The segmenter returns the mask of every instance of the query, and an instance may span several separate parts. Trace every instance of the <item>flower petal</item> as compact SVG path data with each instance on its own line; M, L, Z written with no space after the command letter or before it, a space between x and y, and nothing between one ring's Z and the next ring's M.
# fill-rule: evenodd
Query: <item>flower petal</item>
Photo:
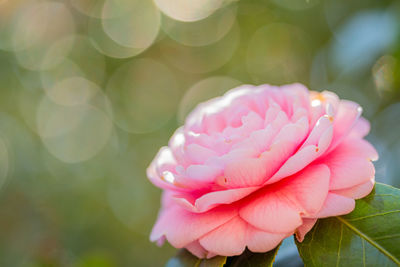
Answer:
M315 145L317 146L321 137L329 128L333 128L332 123L328 116L323 116L319 118L314 127L302 145L300 149L306 146L311 145Z
M184 247L211 231L222 225L237 215L237 211L235 209L226 207L217 208L204 213L193 213L184 209L178 205L175 205L161 211L158 219L153 229L150 237L151 241L155 241L165 236L168 241L175 247L180 248Z
M328 195L322 208L315 216L312 216L312 218L322 218L347 214L351 212L354 208L355 207L355 203L354 199L349 198L335 194L330 192Z
M260 188L258 187L246 187L244 188L236 188L230 189L211 192L203 195L194 201L190 201L189 197L184 195L177 195L173 198L180 204L190 211L198 213L205 212L219 205L224 204L230 204L243 198ZM194 202L194 204L191 203Z
M199 258L205 258L207 256L208 252L208 251L203 248L197 240L191 243L184 247L194 255Z
M199 239L200 244L207 250L219 255L229 256L240 255L244 250L246 246L246 239L247 223L237 216L236 217L212 231L208 233Z
M186 180L190 180L203 183L210 183L214 182L216 178L220 176L222 174L222 170L216 166L204 165L190 165L186 170L185 174Z
M293 233L271 233L259 230L249 225L247 227L247 241L246 241L248 249L253 252L258 253L263 253L271 250L275 248L282 240L288 236L289 236Z
M362 108L358 104L354 102L345 100L341 100L339 104L338 110L335 116L334 121L334 130L333 137L330 149L330 151L336 147L350 132L354 126L357 122L362 112Z
M317 219L304 218L303 220L303 224L299 227L297 228L296 233L296 237L299 242L301 242L303 241L305 236L313 227L317 221Z
M270 184L277 182L282 179L289 176L294 174L301 170L312 162L317 158L325 153L325 152L329 147L333 134L333 129L330 124L326 124L326 120L322 120L322 123L317 124L314 128L316 133L311 136L311 139L307 139L304 143L316 143L316 145L310 144L305 146L303 145L295 154L288 158L278 171L265 183Z
M156 157L150 165L146 171L147 172L147 176L152 183L158 187L165 189L176 190L185 190L178 187L171 181L164 179L160 172L174 169L174 159L170 150L168 147L161 148Z
M323 165L316 165L308 167L301 172L286 179L278 183L267 187L252 194L247 198L239 212L240 216L251 225L267 232L282 233L293 231L302 224L301 214L315 214L320 210L328 193L329 175L329 169Z
M364 197L368 195L372 190L375 184L375 179L371 179L363 183L349 188L337 190L332 190L332 194L333 193L343 196L355 199L359 199Z
M302 210L302 214L314 214L320 210L328 194L329 186L330 172L326 165L320 164L322 165L311 165L306 168L298 174L294 175L283 182L283 188L281 189L290 199L292 203L298 203Z
M283 194L279 194L279 192L264 192L264 196L258 194L255 196L251 195L250 198L253 200L240 210L240 216L253 226L268 232L281 233L285 233L291 231L303 223L299 214L299 211L287 200Z
M297 146L296 143L290 141L284 140L280 140L271 145L269 149L261 154L261 158L265 162L266 170L266 174L264 182L270 180L276 173L294 152Z
M197 144L191 144L186 146L184 150L187 157L191 162L193 164L202 164L209 158L215 156L217 156L217 153L210 149L204 147Z
M242 158L242 159L231 162L225 167L224 174L224 178L225 180L223 186L231 187L231 188L247 186L252 186L261 185L265 179L267 172L266 165L265 161L259 158Z
M361 139L352 138L348 138L339 145L336 149L317 161L318 163L322 163L327 165L331 171L330 190L335 190L347 188L366 182L375 176L375 170L374 166L370 160L371 157L376 158L376 152L369 143Z
M353 128L350 133L351 136L356 137L362 138L366 136L369 132L371 127L369 121L362 117L360 117L355 124Z
M288 177L293 174L301 170L312 162L319 155L317 147L314 145L309 145L300 150L290 157L286 161L281 167L265 184L271 184L275 183L284 178Z

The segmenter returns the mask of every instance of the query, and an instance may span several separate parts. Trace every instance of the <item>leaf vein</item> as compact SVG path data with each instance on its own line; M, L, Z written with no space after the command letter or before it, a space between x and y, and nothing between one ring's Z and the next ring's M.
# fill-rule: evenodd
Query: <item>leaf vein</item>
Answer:
M399 198L400 196L392 194L376 194L372 196L375 196L373 197L378 196L391 196L392 197Z
M310 243L310 246L313 241L315 233L316 232L320 222L320 220L317 220L316 225L314 227L314 231L312 233L311 239L309 245ZM311 247L309 247L309 250L311 261L313 265L313 266L317 266L314 261L313 254L311 251Z
M393 211L389 211L380 213L372 214L360 217L347 219L349 221L356 221L368 218L370 218L374 217L388 215L386 214L399 213L400 211L400 210L391 210Z
M341 230L338 249L337 255L337 259L336 266L337 267L339 266L340 258L340 253L341 247L343 236L343 224L339 224L341 225Z
M335 217L349 228L355 233L375 247L389 258L398 265L400 265L400 260L398 259L388 251L379 244L365 234L355 227L349 222L345 219L341 217Z
M364 239L361 238L363 251L363 266L365 267L366 266L365 251L365 245L364 241L365 243Z
M400 237L400 233L396 234L381 236L374 238L374 240L381 240L385 239L390 238Z

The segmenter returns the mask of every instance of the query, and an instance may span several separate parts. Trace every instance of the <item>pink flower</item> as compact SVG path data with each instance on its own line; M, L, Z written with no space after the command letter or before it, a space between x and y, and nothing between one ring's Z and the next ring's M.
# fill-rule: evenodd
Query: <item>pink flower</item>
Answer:
M152 183L164 190L161 211L151 234L151 240L162 244L166 238L175 248L185 248L201 258L218 255L231 256L241 254L246 247L253 252L265 252L274 248L285 238L295 233L300 242L319 218L348 214L354 209L356 199L366 196L373 189L375 169L371 161L378 158L377 151L363 138L369 131L369 123L361 116L362 108L354 102L339 99L333 92L312 92L299 83L280 87L265 85L255 87L247 85L232 90L222 96L201 104L189 115L184 126L178 129L172 137L168 146L162 148L147 170L147 174Z

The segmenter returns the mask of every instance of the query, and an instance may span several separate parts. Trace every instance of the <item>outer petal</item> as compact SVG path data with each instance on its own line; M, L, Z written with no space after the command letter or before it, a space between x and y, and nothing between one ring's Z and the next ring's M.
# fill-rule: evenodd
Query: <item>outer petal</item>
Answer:
M185 166L189 163L187 159L185 158L183 148L185 144L186 140L184 131L183 127L179 127L174 133L170 139L168 143L168 146L171 150L174 157L180 165L184 165Z
M337 190L333 190L332 192L336 194L355 199L359 199L364 197L368 195L371 192L373 188L375 183L375 179L371 179L361 184L349 188Z
M172 152L169 147L162 147L155 158L147 169L147 175L150 181L155 185L161 188L177 191L187 191L193 188L199 189L201 187L207 187L209 182L213 182L215 178L222 171L213 166L197 165L191 165L185 170L178 172L178 169L183 169L183 166L178 165Z
M249 225L239 217L235 217L235 218L211 232L202 237L199 242L204 248L218 255L230 256L239 255L243 252L246 246L253 252L266 252L276 247L283 239L292 234L292 232L286 233L270 233L259 230Z
M320 210L326 198L328 193L330 174L329 169L324 165L313 165L309 166L301 172L288 179L288 181L284 181L284 187L283 191L290 199L292 203L297 203L301 209L302 215L306 214L314 214Z
M364 137L369 133L371 127L369 121L362 117L360 117L355 124L353 128L350 133L350 136L355 137L363 138Z
M168 207L167 209L161 211L160 215L152 231L150 238L153 242L165 236L168 241L175 247L180 248L184 247L211 231L222 225L237 215L237 211L235 209L226 207L221 207L205 213L192 213L182 208L178 205Z
M191 253L199 258L205 258L207 256L208 252L208 251L203 248L197 240L187 245L185 248L191 252Z
M236 217L207 234L200 238L199 243L206 249L216 254L220 255L229 256L240 255L244 250L246 246L246 238L247 224L240 217L236 216Z
M264 252L269 251L275 248L283 239L292 234L291 232L289 233L270 233L259 230L249 225L247 227L247 241L246 241L248 249L253 252L260 253Z
M193 212L199 213L200 212L205 212L219 205L224 204L230 204L243 198L255 191L260 187L247 187L243 188L238 188L216 191L205 194L197 199L193 201L188 197L184 195L177 195L173 198L180 204L187 209Z
M294 230L302 224L301 214L315 214L320 210L324 202L328 192L329 176L329 169L323 165L317 165L308 167L301 172L286 179L250 195L239 211L240 216L253 226L268 232L279 233L286 233Z
M318 163L322 163L327 165L331 171L330 190L335 190L347 188L366 182L375 177L375 170L374 166L370 160L371 157L376 159L376 153L369 143L361 139L351 138L344 141L334 150L322 158L318 160Z
M268 192L266 191L262 193L250 196L251 201L240 210L240 216L245 220L255 227L256 227L265 231L277 233L285 233L291 231L303 223L302 222L298 209L289 202L282 193L276 192Z
M163 189L178 190L186 190L183 188L177 187L176 184L174 184L171 180L170 182L164 179L163 178L163 177L159 175L156 164L157 158L158 157L156 157L147 169L147 176L152 183L156 186Z
M349 198L332 193L329 193L321 210L314 216L311 217L316 218L320 218L343 215L350 213L354 208L355 207L355 203L354 199Z
M296 233L296 237L299 242L301 242L303 241L306 234L310 231L317 221L317 219L314 219L306 218L304 219L303 220L303 224L299 227L297 229Z

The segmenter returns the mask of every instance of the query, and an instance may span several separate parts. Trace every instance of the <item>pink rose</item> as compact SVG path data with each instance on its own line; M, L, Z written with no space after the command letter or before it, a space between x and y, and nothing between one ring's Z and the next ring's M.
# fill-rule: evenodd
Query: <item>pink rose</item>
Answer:
M255 87L247 85L231 90L224 95L201 104L189 115L184 126L178 129L172 137L168 146L162 148L147 170L147 174L152 183L164 190L161 211L151 234L151 240L162 244L166 238L175 248L185 248L200 258L218 255L231 256L241 254L246 247L252 252L265 252L274 248L285 238L295 233L300 242L319 218L348 214L354 209L356 199L366 196L373 189L375 169L371 161L378 158L377 151L363 138L369 131L369 123L361 116L362 108L354 102L339 99L333 92L311 92L300 83L279 87L264 85Z

